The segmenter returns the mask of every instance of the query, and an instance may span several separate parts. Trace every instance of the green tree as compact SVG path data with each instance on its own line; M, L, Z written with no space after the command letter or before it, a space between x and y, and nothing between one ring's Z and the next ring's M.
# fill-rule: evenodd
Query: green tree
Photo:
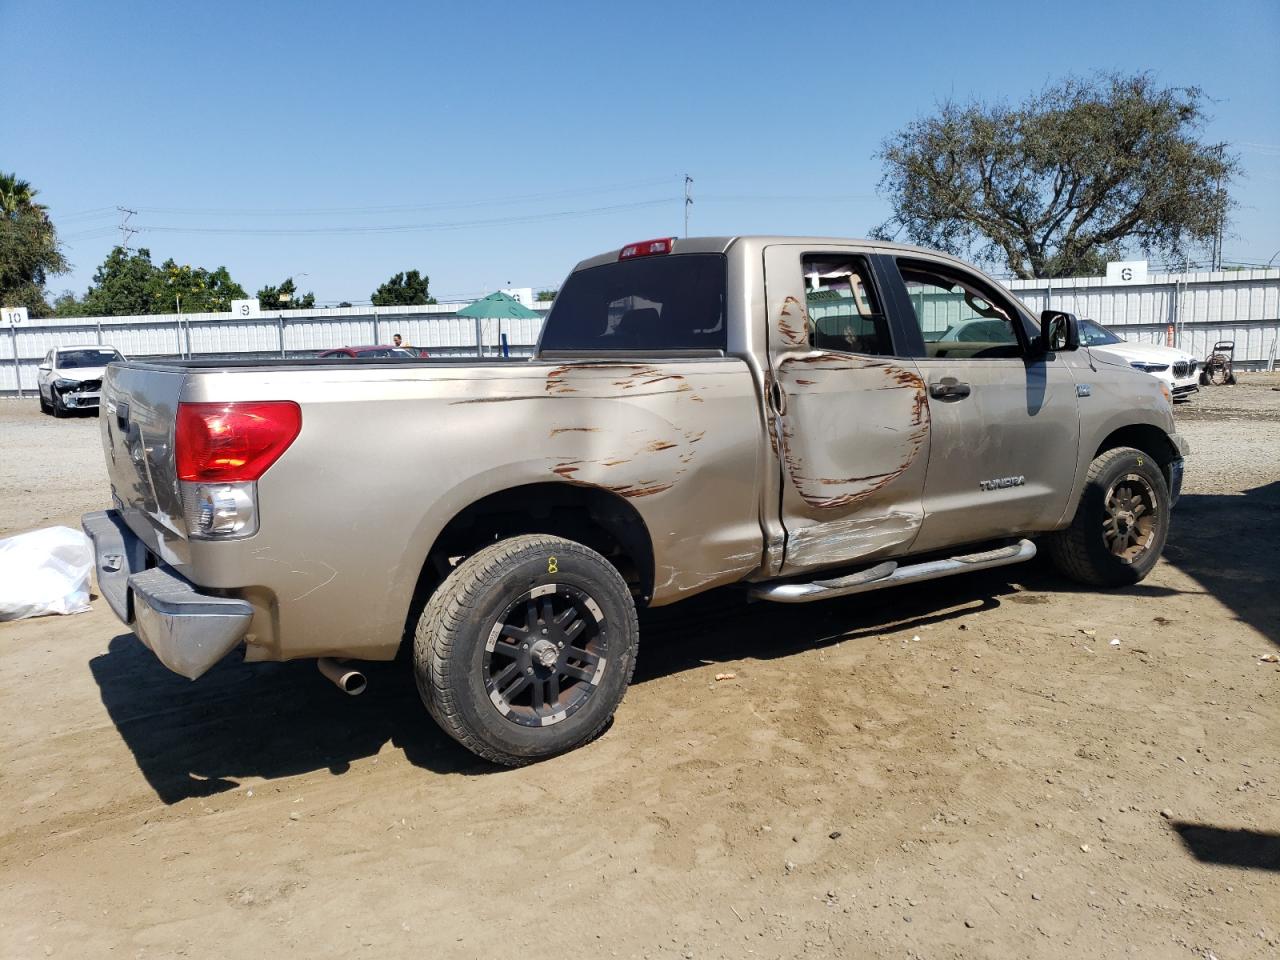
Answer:
M157 276L159 269L152 263L149 249L144 248L134 251L116 245L95 271L92 283L81 302L86 316L115 316L136 315L174 311L172 299L167 308L156 309L158 296L163 290L163 281Z
M875 233L888 239L902 236L921 245L1004 263L1020 278L1099 274L1105 261L1134 248L1149 255L1184 256L1190 246L1208 243L1222 228L1231 205L1226 188L1240 166L1222 147L1201 143L1197 135L1206 120L1203 94L1198 88L1159 88L1149 74L1106 74L1087 80L1065 79L1016 106L944 103L936 115L915 121L883 142L880 155L886 167L880 186L892 204L893 214Z
M0 174L0 306L26 306L33 316L45 316L51 311L43 290L48 277L64 272L69 268L57 239L56 231L43 205L34 201L39 192L14 174Z
M220 266L212 271L199 267L178 264L171 258L155 270L150 283L151 313L173 313L180 307L182 313L225 312L231 310L231 300L246 298L244 288L233 280L225 266Z
M78 298L72 290L64 290L54 301L52 305L52 312L55 317L77 317L87 315L83 302Z
M395 274L372 294L371 299L374 306L393 306L433 304L437 302L429 293L429 276L419 274L418 269Z
M260 310L269 311L291 309L308 309L314 307L316 299L314 293L309 292L299 297L293 277L288 277L278 286L265 286L258 291L256 296L260 303Z
M535 299L536 302L553 302L558 293L558 290L542 290L537 292Z

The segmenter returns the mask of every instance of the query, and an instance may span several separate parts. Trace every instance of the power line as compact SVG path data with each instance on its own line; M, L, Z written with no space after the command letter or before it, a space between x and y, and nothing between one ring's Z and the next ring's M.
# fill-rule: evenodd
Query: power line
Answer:
M418 212L434 210L465 209L477 207L541 201L602 194L670 183L672 178L665 176L582 189L577 188L530 194L483 198L461 201L446 201L418 204L397 204L380 206L312 208L290 208L168 207L139 206L138 210L145 213L202 216L232 215L239 216L339 216Z
M473 220L424 223L356 226L292 227L269 228L239 227L192 227L172 225L147 226L136 228L135 232L280 236L289 235L348 234L416 232L521 224L584 217L669 204L671 198L657 198L647 200L583 209Z

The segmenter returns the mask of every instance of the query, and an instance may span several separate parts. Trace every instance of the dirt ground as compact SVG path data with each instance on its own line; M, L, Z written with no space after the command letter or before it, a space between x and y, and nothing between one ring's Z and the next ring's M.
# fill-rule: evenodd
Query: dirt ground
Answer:
M1103 594L1072 587L1039 563L805 607L746 605L727 592L644 617L637 677L612 727L588 748L530 768L502 772L479 762L435 729L395 665L374 666L367 695L346 699L308 663L248 666L230 658L194 685L165 671L97 598L89 614L0 625L0 957L821 957L882 958L1276 957L1280 949L1280 666L1259 659L1280 650L1280 378L1251 377L1235 388L1209 388L1177 414L1194 451L1165 559L1141 586ZM0 401L0 535L76 519L108 498L94 420L41 418L32 402Z

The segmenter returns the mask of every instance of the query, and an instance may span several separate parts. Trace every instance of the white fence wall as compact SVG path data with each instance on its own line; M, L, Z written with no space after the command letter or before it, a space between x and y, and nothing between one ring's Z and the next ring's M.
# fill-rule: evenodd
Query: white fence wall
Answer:
M476 323L455 315L466 303L413 307L343 308L285 311L243 321L228 314L204 314L32 320L30 326L17 332L16 345L22 392L34 392L37 365L52 346L107 343L131 357L236 355L296 356L344 345L387 343L396 332L410 345L425 347L442 356L476 355ZM1145 342L1171 342L1202 358L1218 340L1235 340L1237 364L1245 368L1261 368L1275 362L1280 341L1280 269L1229 272L1154 275L1143 285L1108 285L1105 278L1077 278L1066 280L1007 281L1006 285L1036 313L1050 305L1106 325L1125 338ZM512 355L530 355L536 343L542 319L502 321ZM14 341L8 330L0 330L0 395L16 394L18 385L14 361ZM486 320L480 335L487 355L499 352L499 323Z
M1256 269L1252 270L1153 275L1145 285L1108 285L1105 278L1078 278L1066 280L1009 281L1005 284L1035 312L1050 306L1099 322L1127 340L1175 345L1203 359L1217 341L1235 341L1235 359L1241 368L1258 369L1275 363L1280 342L1280 269Z
M21 392L34 394L38 365L51 347L108 343L130 358L197 356L306 356L338 346L389 343L398 332L407 344L428 349L438 356L476 356L477 322L455 315L466 303L400 308L352 308L281 311L249 319L234 318L230 313L76 318L43 318L16 330L17 366L14 362L15 336L8 330L0 330L0 395L17 395L20 374ZM511 356L531 356L541 328L542 317L516 320L482 321L479 332L485 355L498 355L505 335Z

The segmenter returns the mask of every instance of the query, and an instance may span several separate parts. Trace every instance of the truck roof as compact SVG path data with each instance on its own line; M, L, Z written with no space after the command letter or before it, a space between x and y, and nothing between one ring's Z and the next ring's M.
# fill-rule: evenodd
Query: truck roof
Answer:
M774 244L799 244L816 246L833 245L844 246L857 245L946 258L967 266L963 261L942 252L911 245L876 239L778 235L738 235L679 238L674 238L671 250L672 254L703 253L724 253L737 242L749 241L759 247ZM575 266L574 271L618 261L623 246L615 249L583 260Z

